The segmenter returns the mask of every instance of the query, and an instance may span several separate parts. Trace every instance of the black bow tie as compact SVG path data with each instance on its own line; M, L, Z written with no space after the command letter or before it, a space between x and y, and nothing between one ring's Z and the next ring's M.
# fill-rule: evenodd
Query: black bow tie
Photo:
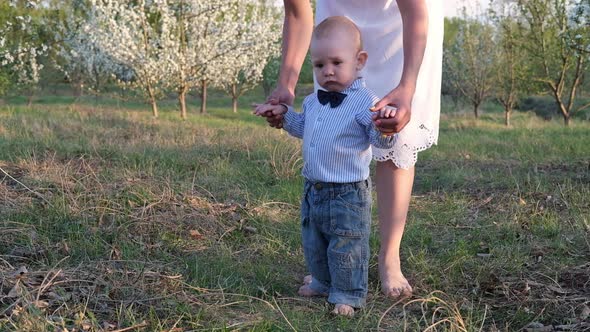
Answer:
M317 94L319 102L323 105L327 104L329 101L331 108L333 108L338 107L343 101L344 99L347 95L343 93L332 91L318 90Z

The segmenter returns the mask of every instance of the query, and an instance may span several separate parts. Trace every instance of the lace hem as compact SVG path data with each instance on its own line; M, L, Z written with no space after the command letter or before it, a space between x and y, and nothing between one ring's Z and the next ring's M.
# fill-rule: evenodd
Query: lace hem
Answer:
M394 145L391 149L382 149L372 146L373 155L373 159L377 161L385 161L390 160L399 168L408 169L414 166L417 161L417 154L431 147L432 145L437 143L437 136L433 130L428 128L422 124L417 129L415 132L406 132L402 131L398 136Z

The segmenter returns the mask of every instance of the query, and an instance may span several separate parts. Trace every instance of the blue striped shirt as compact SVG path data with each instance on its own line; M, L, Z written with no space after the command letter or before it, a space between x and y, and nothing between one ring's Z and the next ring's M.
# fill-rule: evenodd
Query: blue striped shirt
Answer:
M369 176L369 167L371 160L371 144L380 148L392 148L395 136L383 137L373 124L370 109L379 99L372 91L366 88L364 79L360 78L353 82L350 86L341 92L347 94L342 104L335 108L331 108L329 103L323 105L318 101L317 93L310 94L304 99L301 113L296 112L290 106L284 117L283 128L293 136L299 138L303 138L303 155L304 163L302 174L308 181L319 182L348 183L366 180Z

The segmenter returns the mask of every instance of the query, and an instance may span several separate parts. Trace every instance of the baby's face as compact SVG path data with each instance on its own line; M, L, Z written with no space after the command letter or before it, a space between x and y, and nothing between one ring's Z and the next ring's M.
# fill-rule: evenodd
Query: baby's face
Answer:
M350 86L357 77L359 72L365 63L359 58L359 52L352 38L348 38L344 32L335 32L329 37L323 37L319 39L312 38L311 47L311 59L315 76L318 83L321 87L329 91L341 91Z

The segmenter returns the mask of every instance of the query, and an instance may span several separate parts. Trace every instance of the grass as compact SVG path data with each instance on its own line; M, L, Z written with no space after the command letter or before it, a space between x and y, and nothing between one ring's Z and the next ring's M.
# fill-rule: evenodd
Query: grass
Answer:
M442 117L439 145L420 154L409 218L402 246L403 267L416 292L412 298L396 302L380 296L377 274L377 225L373 226L369 305L352 319L331 316L324 299L306 300L295 295L301 279L306 273L299 241L298 205L302 184L299 142L249 114L247 107L231 114L229 101L213 94L208 116L191 114L187 121L181 121L171 105L163 105L160 119L152 119L146 107L94 101L72 105L71 101L44 97L29 109L15 98L0 108L0 331L101 331L105 330L184 331L403 331L516 331L533 324L588 331L587 316L590 294L590 159L590 123L577 119L566 129L558 118L548 122L531 112L513 114L512 128L504 128L502 113L491 106L477 122L468 114L445 112ZM258 100L253 93L246 102Z

